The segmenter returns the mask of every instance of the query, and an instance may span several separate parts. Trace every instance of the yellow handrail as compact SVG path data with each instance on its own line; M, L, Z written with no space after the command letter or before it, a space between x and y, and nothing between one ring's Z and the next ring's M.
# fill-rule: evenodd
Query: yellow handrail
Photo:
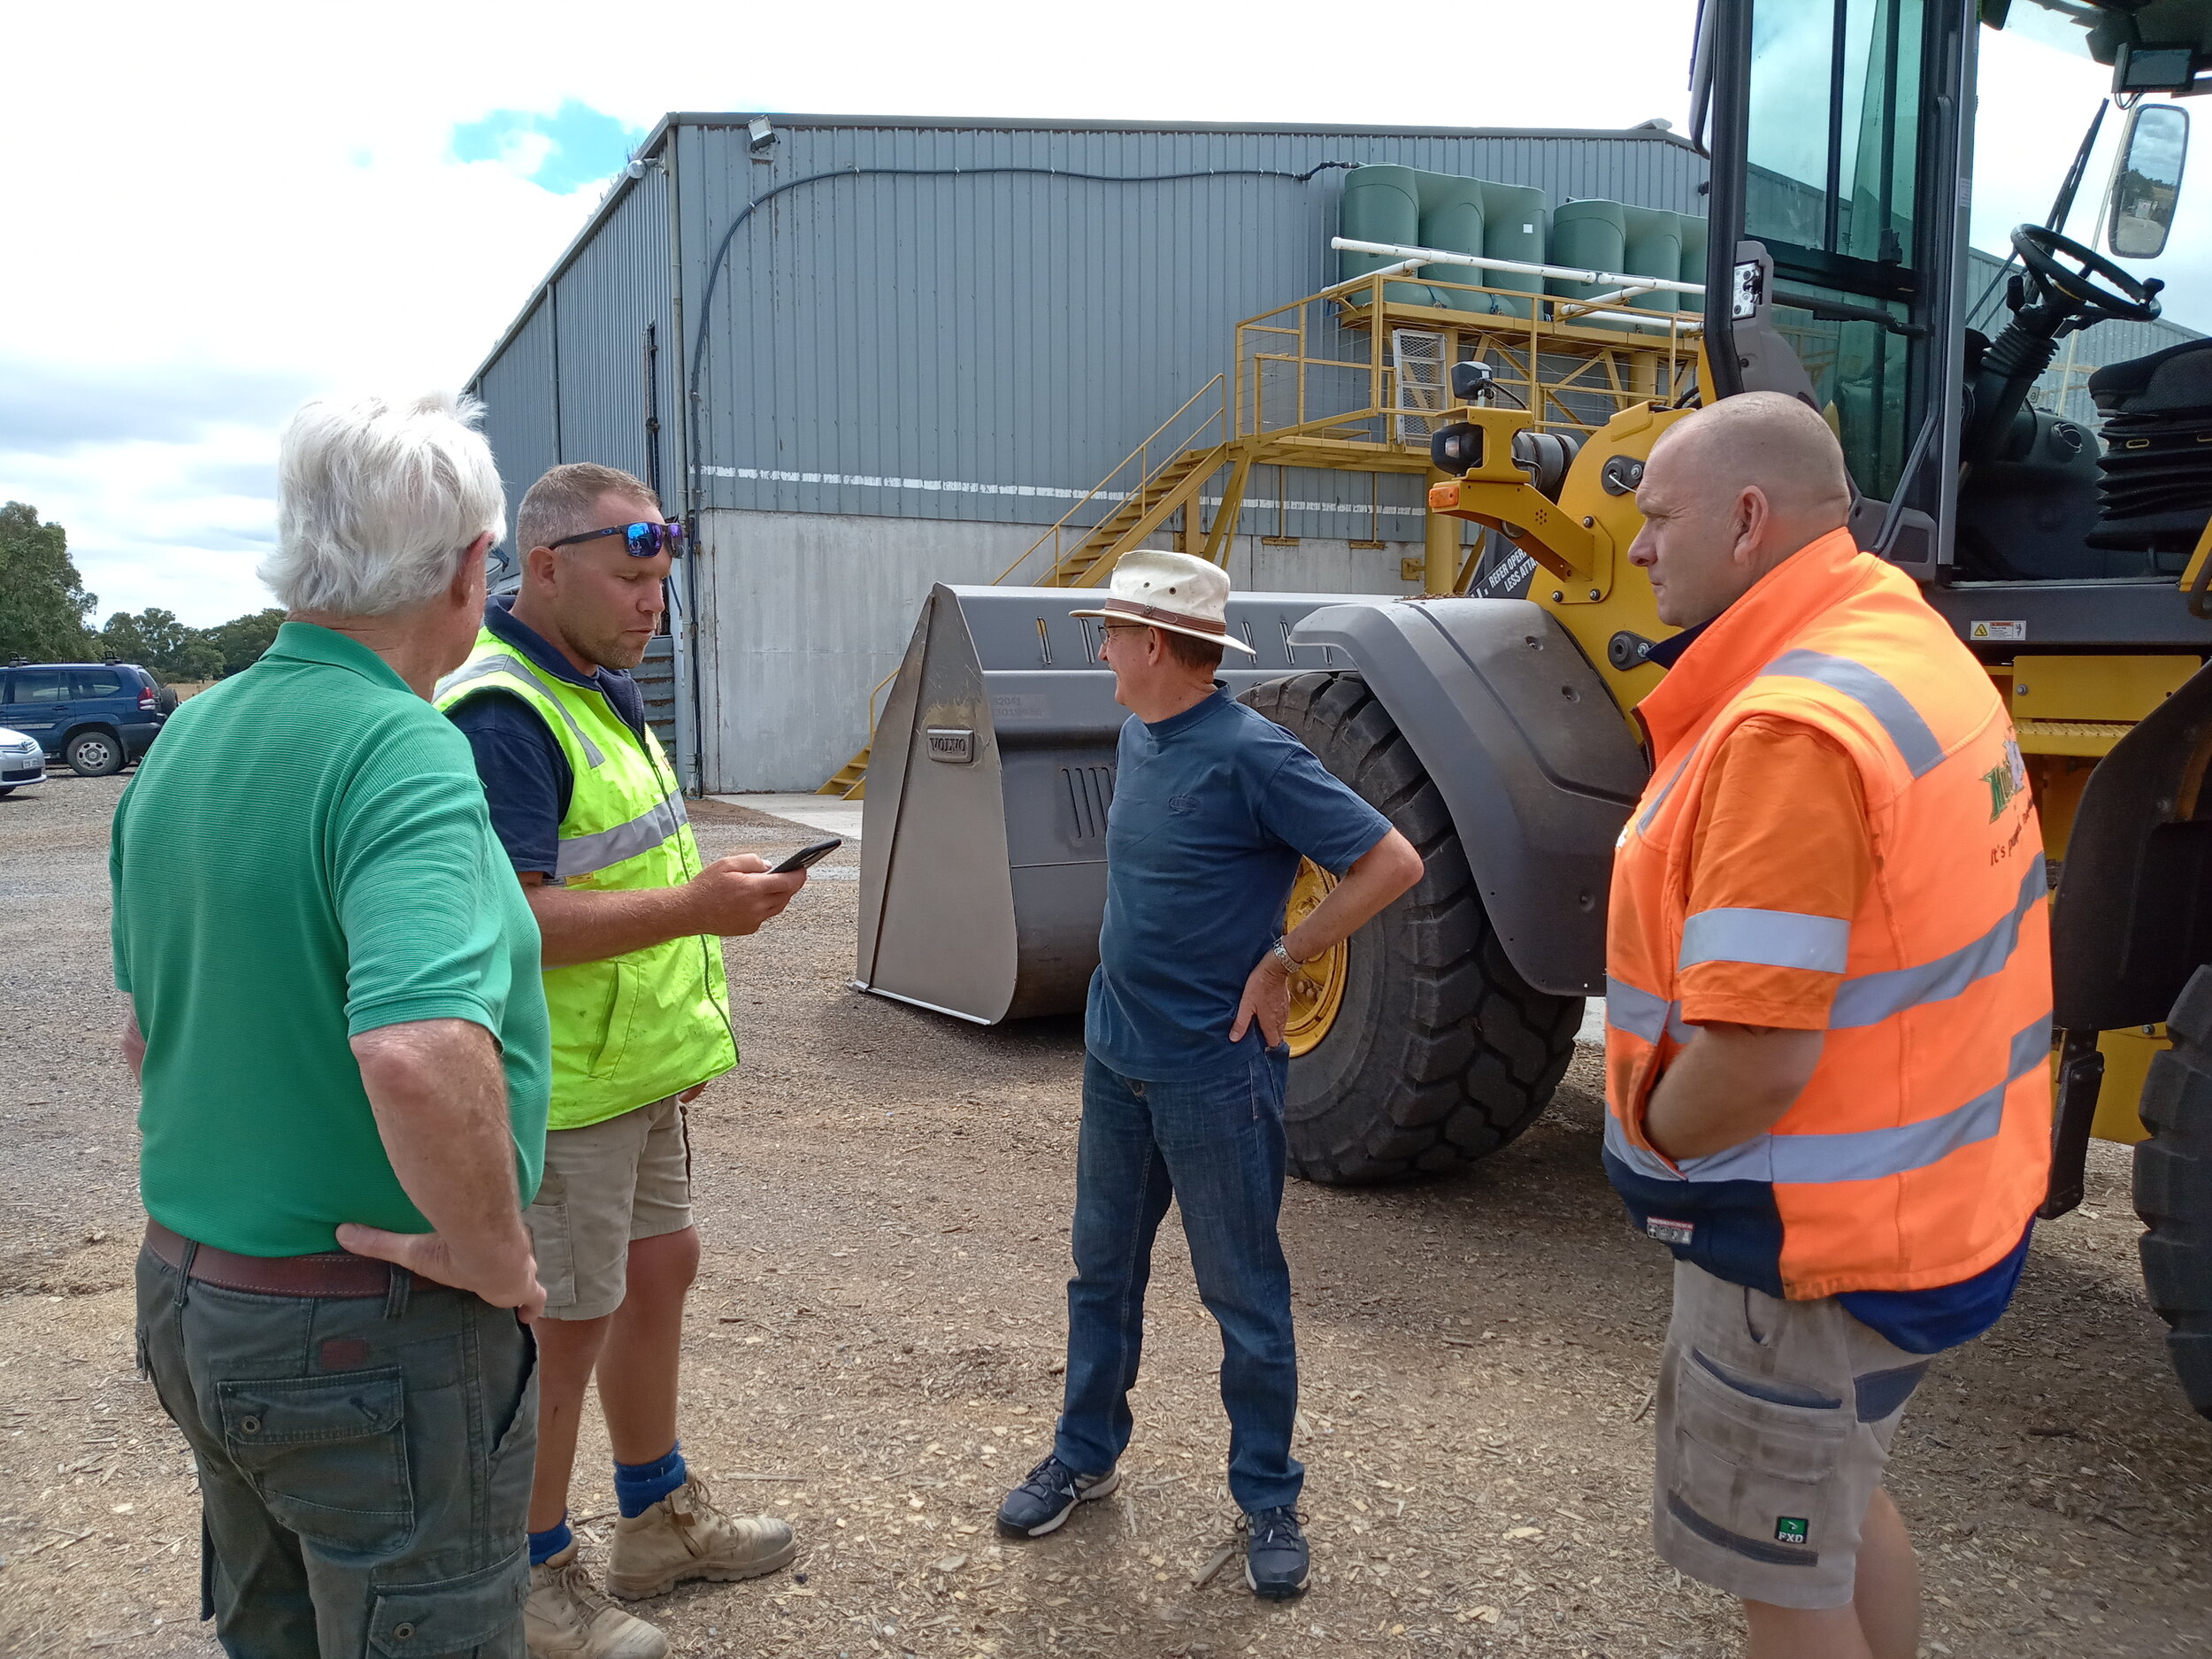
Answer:
M872 747L878 723L877 698L895 679L899 671L895 669L872 688L869 698L868 745Z
M1540 426L1589 427L1561 394L1609 397L1617 404L1648 394L1615 373L1616 359L1644 360L1641 380L1664 379L1671 388L1694 363L1701 315L1639 304L1642 293L1580 299L1483 284L1421 280L1425 288L1508 301L1521 315L1416 304L1386 298L1389 285L1407 280L1402 272L1388 269L1329 287L1238 323L1233 374L1233 434L1240 440L1425 412L1400 407L1387 331L1400 327L1446 334L1501 362L1502 388L1528 404ZM1324 325L1307 312L1315 306L1332 307L1337 328L1365 332L1366 349L1345 359L1321 356L1313 339ZM1318 370L1365 380L1364 407L1326 408L1337 399L1322 389ZM1270 388L1294 404L1287 417L1265 406ZM1628 327L1601 328L1595 319L1610 314ZM1403 446L1388 432L1376 440L1384 447Z
M1225 384L1226 375L1217 373L1156 426L1145 439L994 580L992 585L1001 585L1049 539L1055 542L1054 564L1056 568L1060 551L1058 538L1076 514L1102 494L1133 459L1141 461L1137 488L1124 495L1141 494L1155 474L1147 459L1149 445L1200 400ZM1219 414L1226 441L1228 411L1225 398ZM1185 449L1194 446L1183 445L1161 464L1168 466ZM1210 416L1199 430L1216 418Z

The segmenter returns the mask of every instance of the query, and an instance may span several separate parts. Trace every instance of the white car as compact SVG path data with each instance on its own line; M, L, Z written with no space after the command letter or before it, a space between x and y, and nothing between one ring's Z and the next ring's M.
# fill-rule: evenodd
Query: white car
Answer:
M37 741L16 730L0 726L0 799L19 788L45 782L46 779L43 748Z

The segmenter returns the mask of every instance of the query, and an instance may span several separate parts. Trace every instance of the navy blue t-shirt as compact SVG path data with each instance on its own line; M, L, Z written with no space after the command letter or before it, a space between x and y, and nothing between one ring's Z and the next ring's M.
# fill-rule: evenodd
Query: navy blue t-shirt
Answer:
M550 884L557 879L558 828L571 802L574 777L565 755L535 708L504 692L482 692L457 705L450 717L471 743L494 829L517 872L541 872ZM630 674L602 667L594 678L582 677L553 644L512 616L512 595L496 595L488 602L484 620L488 629L546 678L600 690L618 716L644 741L643 700Z
M1228 1040L1246 980L1278 934L1301 855L1339 877L1388 833L1389 821L1335 777L1289 732L1230 697L1217 683L1215 694L1182 713L1153 725L1130 717L1120 733L1117 778L1108 820L1108 888L1098 968L1089 987L1086 1044L1103 1064L1126 1077L1164 1081L1206 1076L1258 1049L1264 1041L1256 1021L1237 1046Z

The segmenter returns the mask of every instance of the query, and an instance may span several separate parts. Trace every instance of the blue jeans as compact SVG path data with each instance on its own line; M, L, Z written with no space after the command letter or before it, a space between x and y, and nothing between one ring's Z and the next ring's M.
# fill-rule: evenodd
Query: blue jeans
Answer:
M1283 1112L1287 1050L1235 1057L1221 1073L1197 1079L1161 1082L1125 1078L1087 1054L1072 1245L1076 1272L1069 1286L1069 1348L1064 1406L1055 1454L1078 1471L1098 1474L1114 1466L1130 1440L1133 1422L1126 1397L1138 1375L1152 1244L1171 1197L1180 1205L1198 1289L1222 1331L1221 1396L1232 1425L1228 1479L1232 1496L1247 1513L1295 1503L1302 1487L1303 1466L1290 1455L1298 1387L1288 1274L1277 1229L1286 1164Z

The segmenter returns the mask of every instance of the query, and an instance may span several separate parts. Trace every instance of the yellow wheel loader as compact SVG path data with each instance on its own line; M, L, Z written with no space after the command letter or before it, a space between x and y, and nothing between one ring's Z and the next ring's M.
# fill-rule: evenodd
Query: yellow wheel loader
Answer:
M2177 209L2192 94L2212 89L2211 0L1703 0L1692 69L1694 137L1711 157L1696 373L1578 434L1504 402L1493 363L1453 363L1432 412L1431 524L1484 526L1491 558L1417 601L1240 595L1231 618L1263 657L1225 678L1391 818L1425 854L1425 881L1316 966L1294 1006L1287 1126L1295 1171L1325 1182L1379 1181L1451 1168L1502 1147L1539 1115L1571 1059L1586 998L1602 995L1607 890L1614 842L1649 772L1630 712L1662 675L1645 655L1664 635L1644 575L1627 565L1642 463L1666 426L1697 404L1755 388L1801 396L1837 429L1858 492L1851 525L1861 545L1909 571L2008 694L2048 843L2055 964L2055 1169L2046 1216L2074 1207L2091 1138L2133 1143L2146 1279L2190 1401L2212 1414L2212 338L2110 362L2088 378L2102 429L2030 395L2067 341L2157 318L2159 285L2115 262L2161 254ZM1061 590L938 589L898 679L868 777L859 986L985 1020L1076 1005L1094 956L1114 709L1099 675L1048 672L1080 653ZM2094 123L2046 222L2019 227L1997 285L1973 282L1967 247L1979 56L2000 31L2024 35L2105 66L2124 134L2091 244L2062 234L2093 147ZM1984 941L1947 965L1965 985L2004 941ZM1319 901L1327 878L1308 869L1291 898L1293 915Z

